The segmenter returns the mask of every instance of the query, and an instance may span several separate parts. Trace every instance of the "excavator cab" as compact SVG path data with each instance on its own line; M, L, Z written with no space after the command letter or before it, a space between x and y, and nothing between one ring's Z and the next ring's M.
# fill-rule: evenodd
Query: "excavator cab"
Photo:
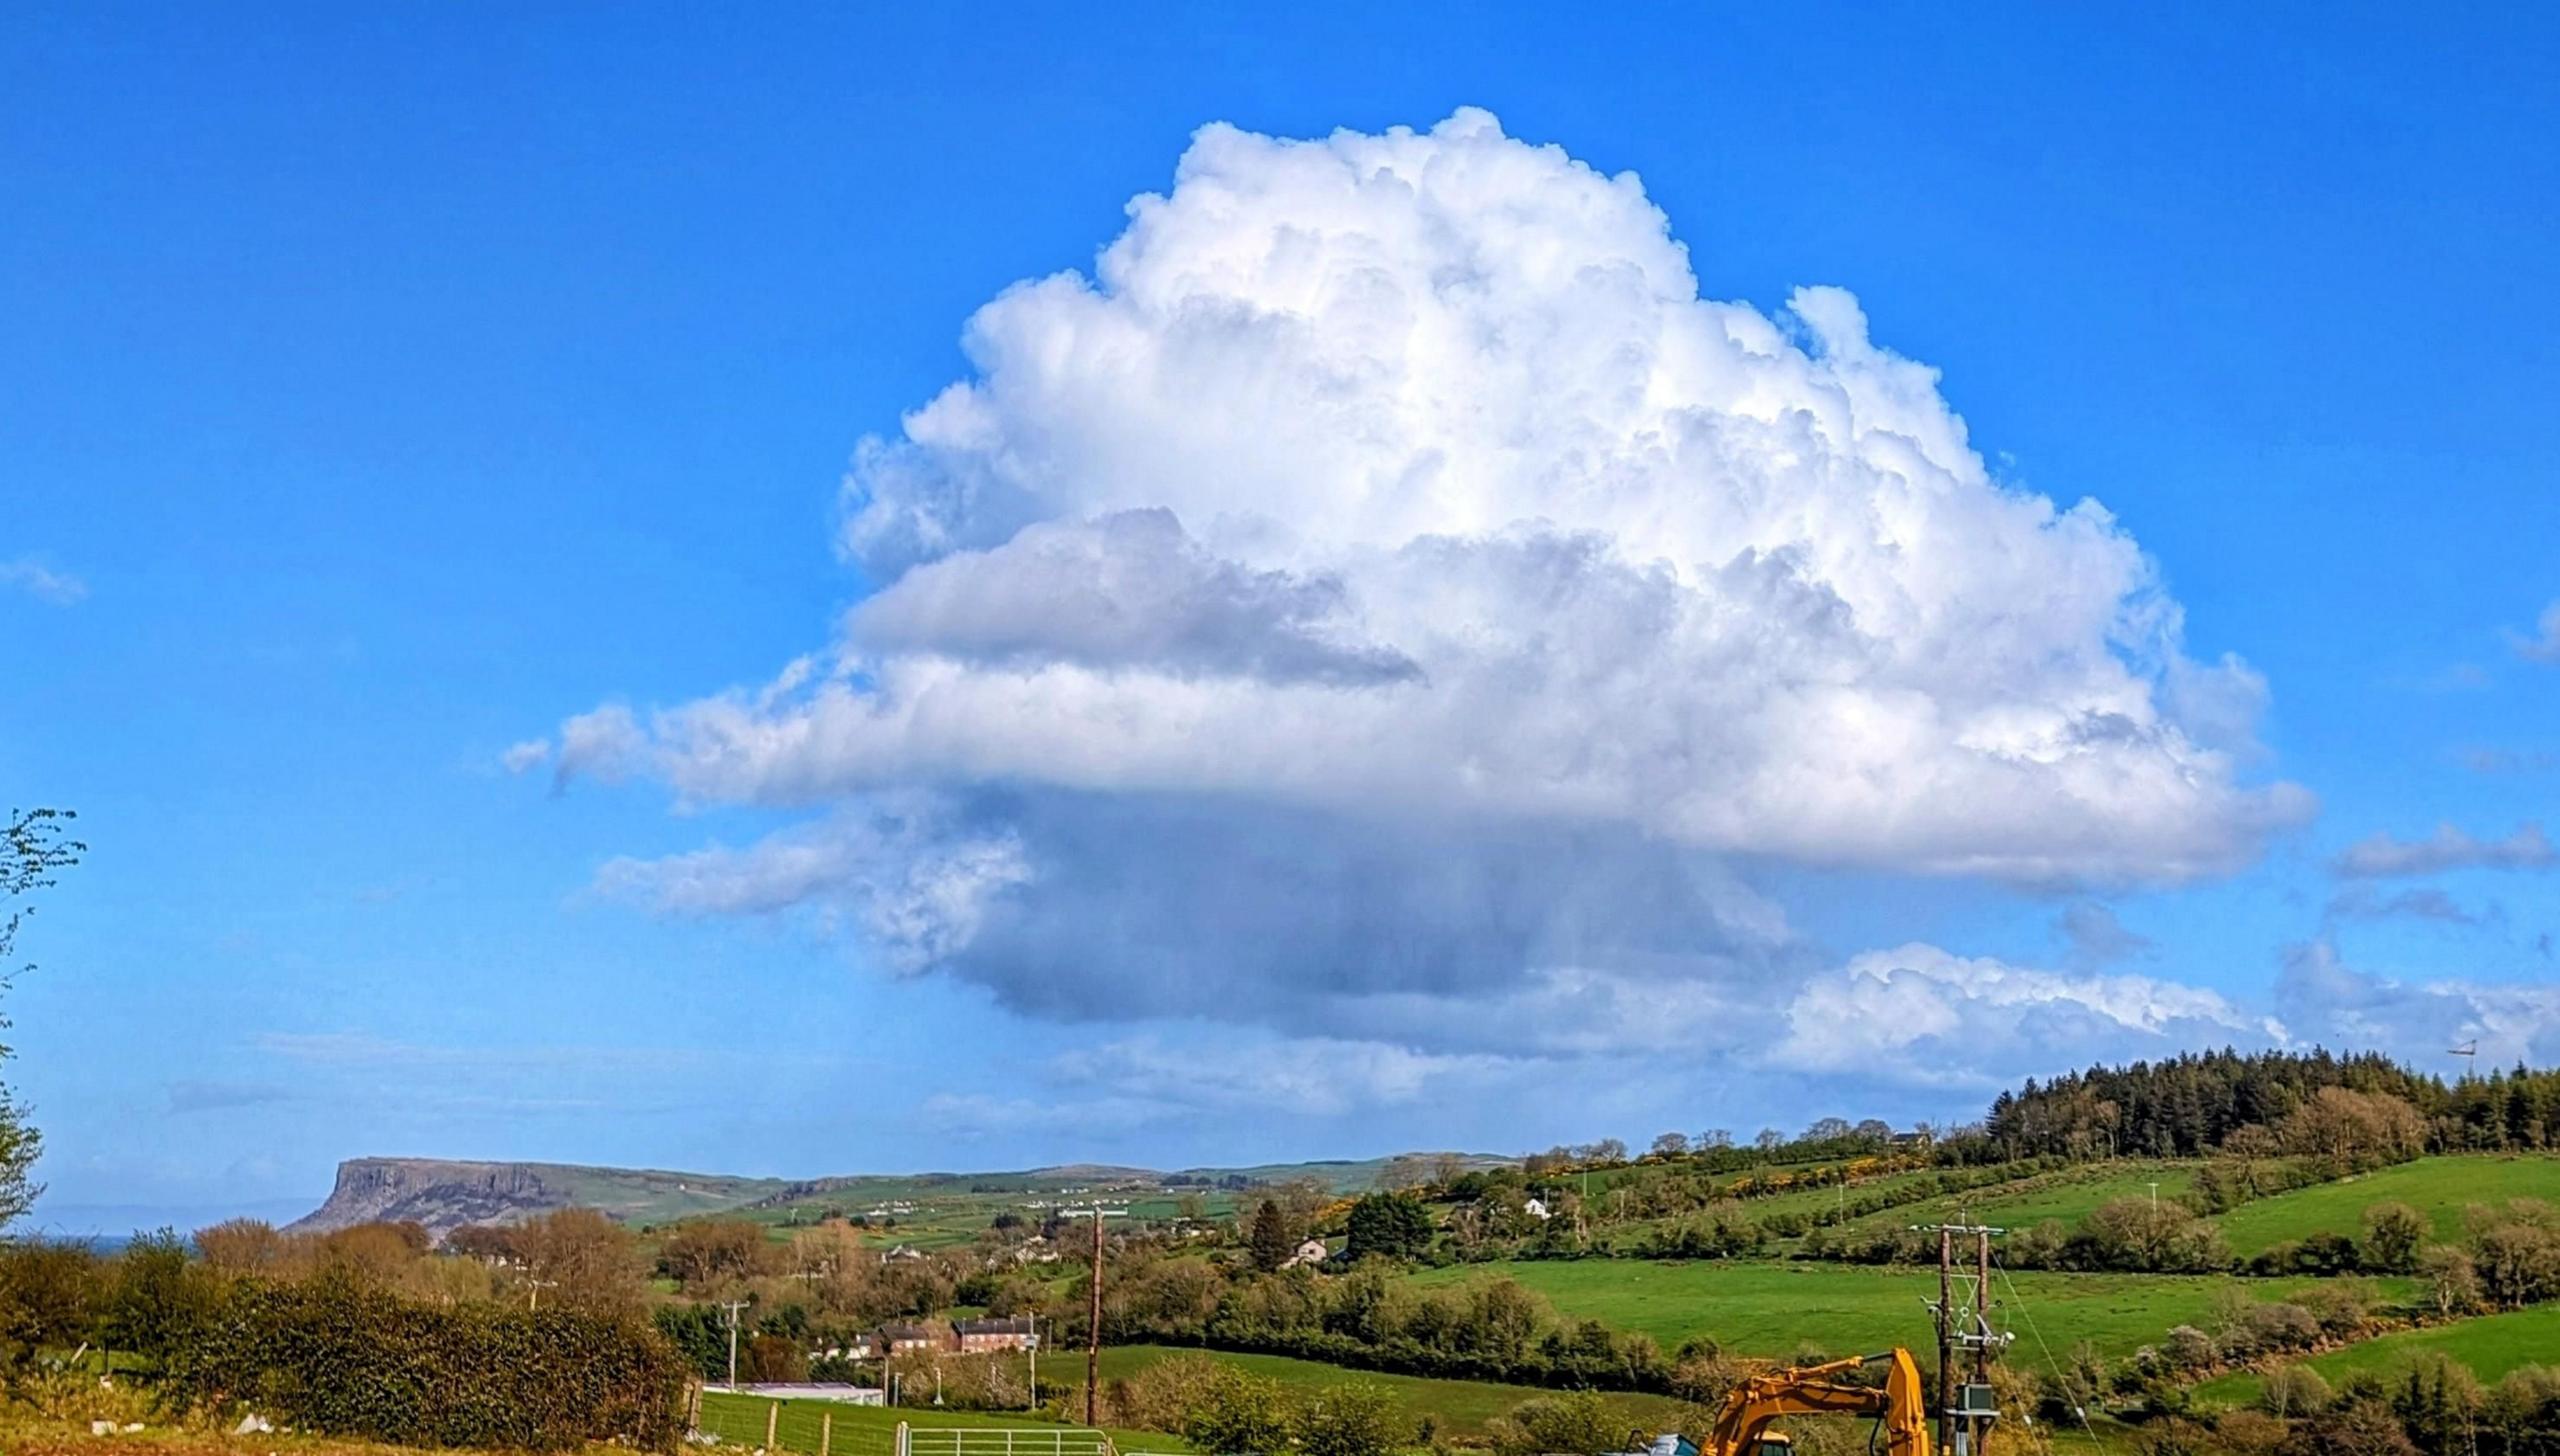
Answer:
M1749 1456L1793 1456L1792 1438L1784 1432L1769 1431L1761 1434L1755 1450Z

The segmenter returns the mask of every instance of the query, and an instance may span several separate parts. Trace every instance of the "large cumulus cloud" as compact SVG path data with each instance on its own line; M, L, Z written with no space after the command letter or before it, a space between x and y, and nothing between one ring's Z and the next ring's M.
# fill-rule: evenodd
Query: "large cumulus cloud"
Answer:
M2246 784L2237 767L2265 689L2244 663L2187 656L2180 609L2117 520L1994 480L1928 368L1879 346L1850 294L1808 287L1777 314L1703 296L1689 256L1633 175L1606 176L1466 110L1433 129L1288 142L1214 125L1198 134L1166 195L1141 197L1094 269L1018 284L968 322L970 372L860 451L845 487L841 548L874 588L823 653L766 685L642 715L608 707L563 731L561 773L653 776L691 802L810 807L813 823L762 845L613 870L614 885L687 910L827 903L908 965L949 967L1032 1011L1145 1006L1267 1023L1310 1035L1485 1022L1481 1040L1604 1037L1612 999L1689 998L1710 1021L1738 967L1759 975L1797 953L1776 909L1741 887L1730 865L1769 862L2032 882L2175 881L2232 870L2308 807L2300 789ZM1604 1010L1522 1031L1507 1012L1563 1000Z

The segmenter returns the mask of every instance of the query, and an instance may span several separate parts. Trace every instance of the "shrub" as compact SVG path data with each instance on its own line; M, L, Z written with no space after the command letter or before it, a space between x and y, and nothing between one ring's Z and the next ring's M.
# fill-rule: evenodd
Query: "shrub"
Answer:
M2168 1331L2160 1350L2161 1356L2172 1370L2183 1372L2201 1371L2213 1365L2218 1357L2217 1347L2211 1336L2191 1325L2179 1325Z
M2327 1408L2333 1399L2333 1392L2327 1381L2314 1370L2299 1364L2288 1364L2276 1368L2265 1376L2260 1398L2263 1409L2270 1415L2286 1418L2315 1414Z
M2285 1421L2258 1411L2245 1409L2225 1413L2213 1424L2214 1435L2223 1449L2237 1456L2271 1456L2285 1445L2291 1435L2290 1425Z
M2372 1281L2361 1279L2336 1279L2302 1289L2293 1300L2314 1317L2324 1335L2336 1338L2350 1337L2358 1333L2381 1296Z
M2365 1266L2375 1272L2406 1273L2415 1270L2418 1251L2430 1228L2424 1216L2405 1202L2385 1202L2370 1206L2363 1213L2362 1253Z
M1393 1395L1382 1385L1372 1381L1352 1381L1328 1386L1304 1398L1295 1412L1291 1424L1301 1456L1382 1456L1405 1444L1412 1433L1401 1421Z
M2215 1445L2205 1428L2183 1417L2170 1416L2156 1420L2146 1426L2136 1438L2134 1447L2143 1456L2216 1456Z
M2295 1251L2294 1272L2319 1277L2328 1277L2356 1272L2362 1267L2361 1254L2354 1240L2342 1234L2323 1231L2314 1233L2301 1240Z
M418 1446L494 1446L553 1451L602 1439L667 1450L680 1434L685 1363L663 1336L634 1322L565 1310L524 1311L490 1306L437 1307L412 1302L343 1277L325 1276L292 1286L245 1279L226 1290L211 1308L200 1336L171 1354L166 1391L179 1407L215 1409L246 1402L282 1423L323 1432Z
M2257 1305L2243 1312L2234 1323L2233 1354L2278 1353L2311 1349L2318 1344L2322 1331L2320 1320L2313 1312L2297 1304L2277 1302Z
M1626 1436L1607 1405L1595 1392L1578 1392L1534 1398L1489 1423L1487 1432L1499 1456L1539 1456L1543 1453L1562 1453L1566 1456L1593 1456L1623 1448Z
M1288 1415L1278 1384L1222 1365L1182 1421L1180 1433L1195 1445L1220 1456L1236 1456L1240 1453L1272 1453L1284 1449L1290 1437Z

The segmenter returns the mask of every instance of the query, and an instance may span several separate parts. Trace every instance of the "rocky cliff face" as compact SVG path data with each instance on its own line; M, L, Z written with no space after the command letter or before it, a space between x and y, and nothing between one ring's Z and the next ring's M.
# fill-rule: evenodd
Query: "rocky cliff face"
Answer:
M570 1203L568 1193L547 1183L538 1169L528 1164L389 1158L358 1158L340 1163L332 1194L321 1207L290 1226L293 1230L323 1232L369 1222L413 1220L439 1234L461 1226L509 1222Z

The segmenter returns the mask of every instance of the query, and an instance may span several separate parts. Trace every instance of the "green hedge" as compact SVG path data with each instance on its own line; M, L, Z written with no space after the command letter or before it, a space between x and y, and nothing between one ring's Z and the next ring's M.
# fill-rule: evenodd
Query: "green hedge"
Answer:
M410 1445L558 1449L609 1438L651 1449L672 1449L681 1434L686 1368L671 1343L647 1325L567 1311L534 1312L483 1305L436 1307L326 1277L299 1285L242 1280L225 1291L207 1317L201 1334L173 1357L164 1389L184 1408L251 1408L281 1425Z

